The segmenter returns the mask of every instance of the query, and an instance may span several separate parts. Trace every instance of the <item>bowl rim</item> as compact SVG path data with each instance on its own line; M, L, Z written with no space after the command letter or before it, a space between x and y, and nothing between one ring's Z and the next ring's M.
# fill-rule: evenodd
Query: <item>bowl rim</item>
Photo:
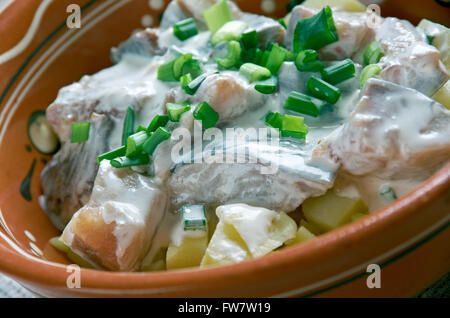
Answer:
M338 249L350 238L354 239L362 235L369 235L391 225L399 220L412 216L417 211L417 205L425 205L436 199L450 187L450 162L420 186L408 194L363 218L320 236L317 239L274 252L259 258L244 261L240 263L201 269L197 268L189 269L172 270L157 272L110 272L102 270L81 269L81 274L83 278L83 289L96 290L100 293L105 290L139 290L140 292L161 290L168 291L176 289L181 290L201 283L205 284L225 278L236 277L244 277L252 273L263 273L269 270L281 270L286 266L306 257L329 253L334 249ZM31 255L14 252L0 242L0 269L5 273L21 281L35 285L59 287L66 288L67 274L67 265L41 260ZM450 224L447 219L445 228Z

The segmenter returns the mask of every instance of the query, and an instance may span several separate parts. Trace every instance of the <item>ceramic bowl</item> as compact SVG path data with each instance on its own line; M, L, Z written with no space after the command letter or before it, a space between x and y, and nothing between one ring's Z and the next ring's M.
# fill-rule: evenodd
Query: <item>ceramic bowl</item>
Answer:
M71 263L49 245L48 240L59 234L37 203L41 188L40 173L49 157L38 153L31 145L26 132L28 117L35 111L44 110L55 98L60 88L80 79L81 75L94 73L110 65L109 50L128 37L132 31L156 24L167 2L162 0L60 0L22 1L2 0L0 4L0 248L0 270L37 294L47 296L163 296L167 297L230 296L252 297L257 296L355 296L368 297L414 296L448 272L450 268L450 212L450 165L446 166L415 191L367 217L307 243L278 251L264 257L234 265L207 269L149 273L117 273L85 269L81 269L81 288L68 288L67 281L72 272L66 265ZM408 10L399 9L399 1L394 1L397 9L387 5L380 7L388 13L408 18L415 22L422 17L440 20L449 17L448 10L431 1L409 2ZM242 0L236 2L246 11L282 16L287 1L258 1ZM80 29L68 29L66 8L75 1L82 9ZM368 277L367 268L368 264L378 264L381 268L381 288L368 289L366 282ZM31 179L31 201L25 200L18 191L22 182L29 173L34 166Z

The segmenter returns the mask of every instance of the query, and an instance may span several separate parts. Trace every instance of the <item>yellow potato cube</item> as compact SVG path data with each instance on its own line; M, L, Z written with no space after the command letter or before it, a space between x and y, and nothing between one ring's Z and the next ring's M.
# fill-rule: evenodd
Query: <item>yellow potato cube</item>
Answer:
M364 213L356 213L352 215L350 221L353 222L362 218L368 215Z
M208 244L208 236L207 231L196 231L195 236L184 235L183 239L180 245L178 246L171 242L167 250L166 261L166 265L167 269L175 269L193 267L198 267L200 264L207 248Z
M320 229L315 225L309 222L304 219L303 218L300 222L300 226L303 227L304 227L310 232L316 236L318 236L324 233L324 231Z
M433 99L441 104L450 110L450 81L447 81L445 85L433 96Z
M361 12L366 11L366 6L357 0L307 0L302 3L303 6L311 8L321 9L327 5L331 7L332 9L340 11Z
M422 29L427 35L432 37L432 42L430 43L439 50L441 54L440 58L446 67L449 72L450 70L450 29L441 24L435 23L426 19L424 19L419 23L418 28Z
M307 220L318 227L321 231L330 231L339 227L351 221L351 216L357 213L364 213L368 211L367 205L360 199L355 199L338 196L332 191L328 191L325 195L318 197L310 198L304 201L303 205L303 212Z
M215 265L223 265L235 263L251 258L251 255L245 243L242 239L237 231L231 225L219 222L209 244L205 254L201 262L200 267Z
M304 226L300 226L296 234L296 237L285 242L285 245L290 246L306 242L315 238L317 237L312 233L305 227Z

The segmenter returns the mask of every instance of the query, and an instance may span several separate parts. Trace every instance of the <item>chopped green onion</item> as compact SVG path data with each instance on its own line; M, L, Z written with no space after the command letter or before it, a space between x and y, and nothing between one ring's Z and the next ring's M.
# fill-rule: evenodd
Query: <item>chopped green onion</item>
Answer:
M364 51L363 56L363 60L365 65L375 64L378 63L383 56L384 55L383 50L381 46L377 41L372 41Z
M122 135L122 145L126 145L128 137L134 133L135 129L134 130L135 122L135 114L134 110L130 107L128 107L124 122L123 130Z
M126 146L122 146L118 148L111 151L98 156L97 160L98 164L100 164L102 160L110 160L114 159L118 157L125 156L126 150Z
M189 83L187 86L183 87L187 94L192 95L194 95L198 89L206 79L206 78L212 74L213 73L204 73Z
M189 206L182 206L181 211L183 222L185 232L186 231L207 231L207 221L205 213L205 205L193 205Z
M179 122L180 119L182 114L190 110L190 103L187 101L180 103L168 103L167 102L166 107L170 121L175 122Z
M192 70L186 68L192 67L192 64L198 66L199 61L193 60L193 54L187 53L189 54L183 54L168 62L159 66L158 70L158 74L157 78L162 81L169 82L174 82L179 81L182 75L189 73L193 74Z
M136 131L136 133L145 131L146 132L147 132L147 128L141 125L139 125Z
M188 74L192 74L191 75L193 79L197 78L198 76L202 74L202 70L201 63L199 60L195 59L191 59L184 64L182 71L182 75Z
M308 132L308 127L304 122L304 118L300 116L285 115L282 119L282 123L281 136L284 137L292 137L298 139L305 139Z
M173 67L173 71L174 77L178 80L180 79L183 74L183 69L186 64L187 63L192 60L193 55L189 53L180 56L176 58Z
M228 42L228 52L226 56L227 57L215 59L218 64L218 65L225 69L229 69L235 66L238 62L241 56L242 49L240 43L236 41L232 41Z
M268 59L266 64L266 68L270 70L272 74L276 75L285 60L287 53L287 49L280 47L277 43L273 44L269 54Z
M173 26L174 34L177 38L183 41L189 38L198 34L198 30L197 25L194 19L192 18L188 18L177 23Z
M128 157L133 157L140 153L142 151L142 147L144 143L149 137L148 133L144 131L141 131L128 137L127 143L126 146L126 154L124 154Z
M296 59L296 55L292 52L286 49L284 50L286 50L286 54L285 61L294 61Z
M303 114L315 117L319 115L322 109L326 104L326 102L309 96L298 92L293 91L289 95L283 108L290 110Z
M339 40L339 37L334 22L330 6L326 6L317 14L309 18L302 19L297 23L294 34L294 52L298 52L307 49L313 49L317 50L327 45L335 42Z
M246 63L241 66L239 71L241 75L245 77L252 83L256 81L260 81L271 77L271 72L267 68L254 64L250 63Z
M89 122L79 122L75 123L72 123L71 128L71 143L82 143L88 141L91 123Z
M355 76L355 68L354 64L351 59L346 59L326 68L321 71L322 79L333 85L335 85Z
M269 57L270 53L271 52L267 50L265 51L264 51L261 58L260 63L259 65L265 67L267 64Z
M377 65L376 64L372 64L365 67L362 71L360 77L360 86L361 90L364 86L364 85L369 78L375 77L381 72L381 68Z
M120 157L113 159L110 161L111 165L115 168L122 168L135 166L139 166L146 165L150 163L150 159L148 155L144 154L141 154L137 156L132 158L126 157Z
M273 128L279 129L283 128L282 127L283 116L280 113L276 112L275 113L270 111L265 115L264 119L265 123L269 126Z
M241 46L241 57L239 62L242 63L241 65L245 63L254 63L255 61L257 50L256 48L246 49L244 49L242 43Z
M202 121L202 125L206 130L215 126L219 120L219 115L207 102L203 102L199 104L198 104L195 109L193 115L194 118L198 120Z
M212 34L216 33L223 25L230 21L234 20L231 10L228 4L227 0L221 0L203 12L203 16L208 27Z
M255 85L255 89L259 92L263 94L271 94L275 92L277 88L278 84L278 78L274 76L273 76L268 79L256 82Z
M171 137L171 133L165 128L161 127L159 127L146 141L143 146L143 151L149 155L153 155L154 152L158 145Z
M287 29L287 26L285 21L284 18L279 19L278 21L280 24L281 25L286 29Z
M435 38L436 37L428 34L426 34L426 36L428 44L432 45L433 42Z
M295 59L295 64L298 70L304 72L317 72L321 71L324 67L322 63L318 60L318 55L316 51L311 49L306 50L300 51Z
M176 82L177 80L174 75L174 71L173 70L176 58L172 60L159 66L158 69L157 79L166 82Z
M243 33L248 28L248 24L242 21L230 21L224 25L212 36L211 40L211 44L214 46L222 42L235 41L240 41Z
M253 64L259 65L262 66L262 58L264 53L261 49L257 48L255 52L254 61L253 59Z
M327 101L328 103L335 104L341 96L341 90L338 88L314 76L309 78L307 82L307 88L310 94L315 97Z
M156 115L151 122L147 129L148 132L152 132L156 131L157 128L161 127L165 127L169 120L169 117L166 115Z
M180 82L181 86L185 91L186 89L190 82L191 83L193 79L191 74L189 73L185 75L184 75L180 78Z
M250 30L248 31L247 31L242 34L241 41L245 50L248 50L257 48L259 42L258 39L258 34L256 30Z

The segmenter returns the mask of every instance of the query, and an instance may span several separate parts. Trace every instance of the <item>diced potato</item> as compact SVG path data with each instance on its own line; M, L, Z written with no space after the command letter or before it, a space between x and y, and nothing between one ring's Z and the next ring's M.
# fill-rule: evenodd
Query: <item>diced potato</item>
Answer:
M62 252L66 254L66 255L71 261L80 266L86 268L93 268L93 266L82 258L82 257L73 252L71 249L60 240L60 237L55 237L50 240L50 244L57 249Z
M433 96L433 99L441 104L450 110L450 81L447 81L445 85Z
M324 233L324 231L320 229L320 228L313 224L309 222L304 219L302 219L299 226L304 227L310 232L316 236L318 236Z
M358 220L368 215L364 213L356 213L352 215L350 219L350 222L353 222Z
M303 203L303 212L307 220L318 227L320 229L324 231L330 231L350 222L351 216L357 213L364 213L368 211L367 205L360 199L355 199L338 196L332 191L328 191L325 195L318 197L306 199Z
M60 237L53 237L49 242L53 247L62 252L66 253L71 250L70 249L67 245L65 245L60 239Z
M221 218L213 235L201 264L201 266L230 264L265 255L283 245L284 242L295 237L297 229L295 221L283 212L279 213L262 208L257 208L244 205L223 206L228 209ZM254 221L255 216L260 222L256 223L256 229ZM248 234L249 225L252 230L251 235Z
M254 257L262 256L267 254L273 250L281 246L288 240L295 238L297 229L297 226L294 220L285 213L280 211L279 219L275 221L269 229L268 237L266 241L255 251L251 254Z
M424 30L425 34L432 37L433 39L431 44L439 50L441 54L440 58L446 67L449 72L450 70L450 29L441 24L435 23L426 19L424 19L419 23L418 28Z
M312 233L305 227L304 226L300 226L296 234L296 237L285 242L285 245L290 246L306 242L315 238L317 237Z
M143 271L158 271L165 270L166 268L166 258L167 248L160 248L160 249L149 262L148 260L147 262L146 257L142 262L140 270Z
M193 267L198 267L200 264L207 248L208 244L208 235L207 231L196 231L196 235L192 237L185 235L180 245L178 246L172 243L171 242L168 248L166 258L166 263L167 269L175 269Z
M340 11L361 12L366 11L366 6L357 0L307 0L302 3L303 6L311 8L321 9L327 5L331 7L332 9Z
M205 254L201 262L200 267L215 265L225 265L240 262L251 258L251 255L245 243L242 239L237 231L231 225L219 222L209 244Z

